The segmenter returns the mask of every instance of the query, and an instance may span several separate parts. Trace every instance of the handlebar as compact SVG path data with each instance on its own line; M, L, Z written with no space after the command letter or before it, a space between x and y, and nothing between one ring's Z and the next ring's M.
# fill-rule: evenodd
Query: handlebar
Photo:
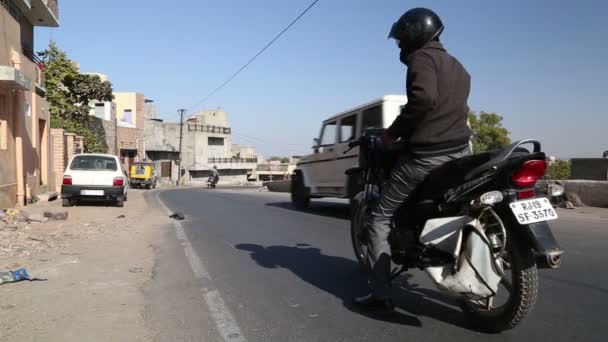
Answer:
M349 148L352 149L361 145L361 141L359 140L354 140L356 141L351 141L348 145Z

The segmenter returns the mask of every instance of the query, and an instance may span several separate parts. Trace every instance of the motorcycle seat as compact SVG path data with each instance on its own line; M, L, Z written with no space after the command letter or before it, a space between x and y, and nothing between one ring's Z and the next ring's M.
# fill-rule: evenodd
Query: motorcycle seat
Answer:
M491 164L490 161L500 154L501 150L496 150L467 156L450 161L438 167L431 172L420 185L416 191L416 195L417 201L432 199L436 199L442 196L449 189L457 186L465 182L468 174L473 170L485 164Z

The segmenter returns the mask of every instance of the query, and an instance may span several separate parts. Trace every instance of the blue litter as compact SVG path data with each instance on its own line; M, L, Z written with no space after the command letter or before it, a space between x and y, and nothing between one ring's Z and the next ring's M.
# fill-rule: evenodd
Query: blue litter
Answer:
M30 281L45 281L46 279L35 278L31 277L25 268L22 268L14 271L10 271L0 272L0 284L11 283L27 280Z

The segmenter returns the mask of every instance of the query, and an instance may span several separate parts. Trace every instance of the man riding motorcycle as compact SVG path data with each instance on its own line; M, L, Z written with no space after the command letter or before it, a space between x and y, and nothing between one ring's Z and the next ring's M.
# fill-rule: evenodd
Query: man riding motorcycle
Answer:
M470 76L457 59L448 54L438 38L444 29L442 22L437 14L427 8L415 8L406 12L393 25L388 37L396 40L401 50L399 59L408 67L406 84L408 101L400 114L384 134L383 139L385 145L389 145L398 140L404 141L407 147L402 153L392 171L390 178L383 187L380 199L370 216L370 250L368 263L371 268L371 294L355 299L355 303L366 308L379 308L392 309L393 305L389 295L391 264L391 250L388 239L391 228L391 220L397 210L408 198L412 192L433 169L451 160L463 157L471 153L470 146L471 131L467 123L467 119L469 108L467 104L470 88Z

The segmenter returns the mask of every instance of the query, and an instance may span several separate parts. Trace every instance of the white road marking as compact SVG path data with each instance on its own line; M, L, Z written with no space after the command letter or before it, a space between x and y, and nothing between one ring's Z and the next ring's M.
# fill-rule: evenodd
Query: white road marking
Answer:
M202 288L204 299L218 331L224 342L247 342L238 325L235 319L230 312L221 296L220 292L212 287L212 280L203 263L194 250L186 234L182 225L178 220L173 222L175 229L177 238L181 243L184 248L185 255L193 273L197 279L205 281ZM159 205L163 208L167 215L171 215L171 211L162 201L158 195L164 191L156 192L156 198Z

